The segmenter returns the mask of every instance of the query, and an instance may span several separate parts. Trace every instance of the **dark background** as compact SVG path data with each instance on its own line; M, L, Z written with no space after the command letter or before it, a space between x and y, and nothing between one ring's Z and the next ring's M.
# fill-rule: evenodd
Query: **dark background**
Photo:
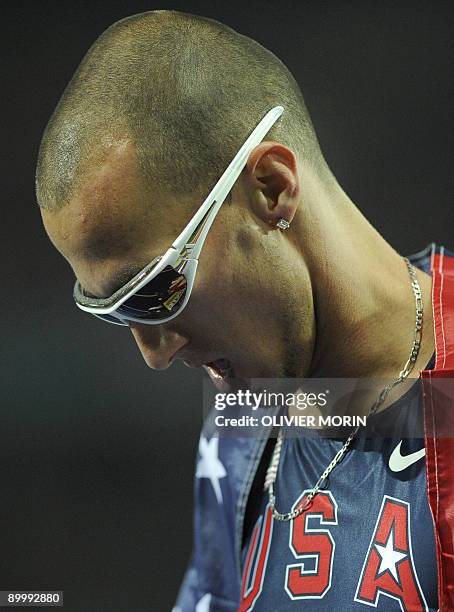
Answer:
M154 8L174 8L213 17L252 37L271 49L287 64L300 82L325 154L340 183L375 227L402 253L416 252L433 240L453 248L453 162L454 50L453 46L454 4L446 2L289 2L207 2L192 0L174 2L61 1L19 2L2 6L2 176L1 180L2 256L2 393L0 455L0 589L64 589L67 612L170 611L190 552L193 466L201 418L202 375L179 366L160 373L147 370L127 330L105 325L78 311L71 302L72 275L65 261L56 253L44 234L34 196L34 166L41 133L64 87L90 44L109 24L125 16Z

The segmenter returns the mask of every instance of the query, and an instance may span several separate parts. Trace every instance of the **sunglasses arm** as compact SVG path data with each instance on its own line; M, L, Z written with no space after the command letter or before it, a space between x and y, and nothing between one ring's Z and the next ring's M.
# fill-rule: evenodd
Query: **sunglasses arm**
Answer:
M188 259L198 259L208 232L220 208L246 164L251 151L261 142L267 133L282 114L284 110L282 106L276 106L267 113L249 136L192 219L186 227L177 238L171 246L181 253L186 248ZM195 242L190 242L194 236L198 236Z

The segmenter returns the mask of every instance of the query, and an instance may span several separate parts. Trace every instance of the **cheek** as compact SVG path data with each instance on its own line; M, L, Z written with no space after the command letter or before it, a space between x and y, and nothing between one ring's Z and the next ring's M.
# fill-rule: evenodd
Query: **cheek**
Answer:
M229 256L217 261L211 260L205 268L200 265L200 274L196 281L191 300L191 309L195 316L202 320L208 329L219 337L230 337L235 341L259 333L262 325L268 329L276 320L276 302L271 293L271 288L262 271L252 268L250 262L239 256Z
M191 329L204 330L206 335L213 337L222 337L234 330L238 327L239 316L245 305L245 298L241 288L244 272L236 258L228 254L210 256L207 251L206 255L200 259L191 296L187 308L186 319L190 319Z
M246 296L245 293L251 280L246 262L241 257L234 253L223 253L222 256L211 258L201 272L200 287L208 306L214 309L225 317L230 318L230 315L238 311L241 305L244 307L246 301L250 299L250 295Z
M262 326L270 333L278 321L279 308L277 296L273 295L275 278L274 265L266 255L263 243L263 237L245 228L238 227L230 231L224 226L225 231L208 237L200 258L193 291L188 307L188 313L194 323L203 321L206 331L219 338L231 338L235 342L246 337L258 336Z
M229 310L226 306L231 300L234 294L231 276L223 263L219 265L215 262L212 261L208 262L203 262L208 265L199 264L194 286L190 300L191 308L197 315L205 320L214 320L220 316L225 316Z

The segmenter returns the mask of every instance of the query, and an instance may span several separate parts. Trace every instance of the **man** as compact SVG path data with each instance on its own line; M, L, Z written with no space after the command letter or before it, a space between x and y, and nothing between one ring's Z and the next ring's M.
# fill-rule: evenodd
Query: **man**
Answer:
M430 263L440 265L440 275L452 267L449 253L435 246L405 261L364 218L332 175L323 157L299 87L285 66L265 48L217 22L173 11L156 11L134 16L113 25L92 46L67 87L44 133L37 168L37 197L49 238L72 266L77 278L75 297L79 307L109 321L128 325L148 366L163 370L178 358L191 367L203 367L220 390L230 390L234 379L265 378L379 378L397 383L375 407L374 423L380 425L385 417L399 423L399 440L370 442L359 432L350 440L321 437L287 439L217 438L212 417L207 418L201 437L197 469L194 553L175 610L296 610L360 610L369 604L383 610L443 609L446 585L438 578L434 529L426 492L424 445L395 448L412 420L422 425L417 384L404 388L402 380L432 366L438 320L432 320ZM346 457L314 491L315 483L340 450ZM262 488L270 459L266 492ZM373 400L362 411L369 415Z

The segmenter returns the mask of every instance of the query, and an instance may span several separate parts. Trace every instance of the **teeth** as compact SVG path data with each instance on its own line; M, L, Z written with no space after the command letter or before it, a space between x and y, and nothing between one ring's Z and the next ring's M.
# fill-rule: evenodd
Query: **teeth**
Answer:
M211 365L209 365L207 366L211 373L213 377L213 378L222 379L223 377L220 372Z

